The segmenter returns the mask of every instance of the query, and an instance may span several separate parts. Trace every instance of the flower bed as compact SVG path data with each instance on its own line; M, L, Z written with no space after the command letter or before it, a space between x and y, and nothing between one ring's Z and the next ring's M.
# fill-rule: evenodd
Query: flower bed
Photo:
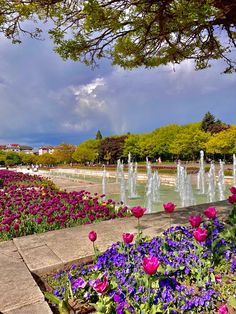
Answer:
M160 236L150 239L145 238L140 231L140 227L134 243L134 235L128 233L122 234L123 241L115 243L104 253L97 256L97 249L95 245L97 236L92 230L88 236L94 246L96 259L92 265L72 266L68 271L64 270L47 278L47 283L50 287L51 293L47 292L45 294L48 299L58 305L61 313L90 313L92 304L97 313L133 313L137 314L146 313L154 314L159 313L173 314L182 313L223 313L236 313L236 208L235 206L226 222L218 221L216 209L210 207L204 211L205 217L193 216L189 218L190 226L176 226L168 229ZM133 215L139 220L146 210L140 207L132 208ZM175 204L169 203L163 206L167 213L173 212ZM230 202L236 205L236 199L231 197Z
M58 190L51 181L35 176L3 170L0 173L0 240L8 240L12 238L35 233L41 233L46 231L64 228L82 224L89 224L93 222L127 216L127 207L109 200L105 201L104 196L92 195L88 192L84 191L67 193Z

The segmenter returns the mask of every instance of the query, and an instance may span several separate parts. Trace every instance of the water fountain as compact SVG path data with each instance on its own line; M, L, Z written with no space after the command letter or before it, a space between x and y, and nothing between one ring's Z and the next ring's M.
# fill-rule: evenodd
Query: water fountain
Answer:
M146 199L146 203L147 213L151 213L152 212L153 202L153 177L151 176L148 180L147 184Z
M179 160L177 164L177 168L176 183L176 189L175 189L178 193L180 188L180 183L181 177L180 179L181 171L181 163Z
M225 198L224 194L225 190L225 186L224 171L224 161L223 163L220 159L220 167L218 175L218 188L219 196L219 200L224 200Z
M152 185L153 187L152 200L155 204L156 203L160 202L160 183L161 185L160 177L157 170L155 171L154 172L152 178Z
M124 173L123 164L120 165L121 169L120 184L120 201L122 201L125 205L126 203L126 190L125 177Z
M107 186L107 173L105 169L105 166L104 168L102 178L102 194L106 195L106 192L107 188L106 190Z
M135 167L131 159L131 155L129 152L128 159L128 187L127 185L128 191L128 196L130 199L140 197L137 194L136 190L137 176L137 163L135 163Z
M235 188L236 186L236 157L234 153L233 155L233 184Z
M116 177L116 182L119 182L121 177L121 161L119 158L117 161Z
M196 202L194 196L193 197L192 182L191 175L186 173L188 172L184 166L180 166L179 169L179 193L181 201L181 206L184 207L194 205Z
M200 154L200 167L197 177L197 189L198 189L200 194L205 194L205 175L204 158L204 153L201 149Z
M207 195L209 203L210 202L214 202L215 200L215 190L216 184L215 167L214 162L211 162L210 168L208 174L208 190Z

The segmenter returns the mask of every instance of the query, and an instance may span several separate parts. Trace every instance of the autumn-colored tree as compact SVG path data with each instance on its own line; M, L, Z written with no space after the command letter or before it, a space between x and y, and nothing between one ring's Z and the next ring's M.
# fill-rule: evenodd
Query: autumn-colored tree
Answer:
M46 153L37 157L37 163L40 164L48 166L53 165L57 164L56 163L56 161L55 157L52 156L52 154Z
M116 163L116 161L120 158L125 156L123 156L123 152L125 141L125 139L128 137L125 135L123 136L119 136L107 137L102 140L101 141L100 150L99 155L101 160L104 160L112 163Z
M76 149L76 146L71 144L63 143L54 148L53 156L56 160L57 163L69 163L74 161L73 157L72 156Z

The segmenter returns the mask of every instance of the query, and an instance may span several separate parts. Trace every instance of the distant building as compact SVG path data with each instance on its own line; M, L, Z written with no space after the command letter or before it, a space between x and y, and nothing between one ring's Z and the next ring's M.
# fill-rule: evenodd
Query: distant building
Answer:
M49 145L44 145L46 146L41 146L39 149L39 155L42 155L46 153L52 154L54 151L54 147Z
M9 151L18 152L22 152L28 154L33 154L33 148L31 146L16 144L8 144L4 146L6 147L2 150L9 152Z

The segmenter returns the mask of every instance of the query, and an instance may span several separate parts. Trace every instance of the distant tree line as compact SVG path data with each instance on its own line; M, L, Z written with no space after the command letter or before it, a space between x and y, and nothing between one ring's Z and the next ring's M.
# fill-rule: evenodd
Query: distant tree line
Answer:
M49 165L75 163L79 163L83 164L90 163L116 163L117 159L127 160L128 153L130 152L134 160L139 161L145 161L146 157L154 161L160 157L164 161L173 161L177 159L196 161L199 157L200 150L204 151L209 159L217 160L220 159L228 160L232 159L232 154L236 152L236 125L228 125L221 121L216 119L210 112L207 112L201 121L184 125L172 124L158 128L149 133L141 134L128 134L120 136L116 135L103 138L99 129L94 139L88 139L77 146L65 143L56 146L53 154L44 154L40 156L20 153L0 151L0 165L27 164L40 164Z

